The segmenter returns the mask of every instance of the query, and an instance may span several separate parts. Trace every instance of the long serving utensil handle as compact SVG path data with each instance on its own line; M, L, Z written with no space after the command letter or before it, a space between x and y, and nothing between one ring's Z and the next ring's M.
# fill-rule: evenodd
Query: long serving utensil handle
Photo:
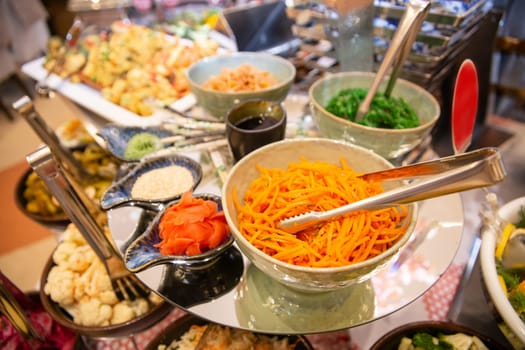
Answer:
M411 43L415 38L420 26L430 7L430 1L412 0L407 3L405 11L396 30L385 55L379 67L371 86L368 91L366 96L359 106L355 120L356 122L362 119L368 111L372 101L384 77L395 61L396 66L390 78L388 92L388 96L393 86L400 66L402 66L404 59L410 50Z
M395 82L402 68L404 63L412 48L412 45L418 34L419 30L431 7L431 1L411 0L406 4L406 18L411 19L413 16L413 20L409 20L405 21L401 19L398 29L401 33L405 32L406 36L400 49L400 53L395 59L387 86L384 93L386 97L390 96L395 84Z
M64 167L79 181L88 177L89 176L86 172L80 165L78 161L74 158L70 152L64 149L55 133L37 112L31 99L27 96L23 96L14 103L13 106L25 119L30 126L44 143L48 146Z
M56 162L47 146L43 146L34 152L28 155L26 159L33 169L46 184L51 192L57 199L64 211L79 230L101 260L105 261L117 254L115 250L92 214L88 206L71 183L69 179L63 174Z
M384 170L368 173L361 175L360 178L369 181L377 181L375 182L392 180L413 179L420 177L432 175L437 175L453 169L479 161L497 155L498 151L496 148L491 147L487 147L469 152L440 158Z
M0 279L0 313L4 314L18 332L26 339L34 338L45 342L45 340L36 329L26 315L21 306L14 296L9 290L2 279Z
M471 189L489 186L502 181L507 175L499 152L494 152L483 159L464 165L429 178L413 182L409 185L398 187L383 193L324 212L312 212L303 214L283 220L279 224L280 228L289 232L294 233L316 224L353 211L364 209L375 209L387 207L399 204L405 204Z

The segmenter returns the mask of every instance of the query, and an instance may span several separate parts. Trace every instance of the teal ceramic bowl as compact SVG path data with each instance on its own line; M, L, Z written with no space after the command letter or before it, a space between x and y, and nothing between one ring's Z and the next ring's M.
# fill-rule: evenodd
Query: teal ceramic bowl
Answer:
M342 140L364 147L388 159L395 159L405 154L414 148L430 134L440 115L440 105L434 96L419 86L402 79L397 80L391 96L398 98L403 98L416 112L420 121L420 126L406 129L387 129L364 126L341 118L327 111L325 107L330 99L343 89L352 88L370 88L376 73L362 72L344 72L326 76L312 84L309 90L310 105L313 117L322 136L328 138ZM378 91L383 92L388 81L387 77L380 86Z
M190 66L187 71L187 76L190 88L196 99L198 104L214 116L220 120L224 120L227 113L235 104L249 100L257 99L280 102L285 99L295 78L296 70L294 65L284 58L261 52L235 52L237 53L223 54L204 58ZM219 75L224 68L235 69L242 64L248 64L260 70L268 72L278 80L277 84L262 90L250 92L224 92L202 87L203 85L210 77Z

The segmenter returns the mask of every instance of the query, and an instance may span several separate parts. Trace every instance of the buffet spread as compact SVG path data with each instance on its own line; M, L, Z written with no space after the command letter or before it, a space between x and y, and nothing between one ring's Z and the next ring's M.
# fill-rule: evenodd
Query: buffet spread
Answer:
M392 159L386 159L360 146L346 133L337 141L328 141L308 107L311 97L295 89L286 70L272 72L264 54L248 62L241 74L249 81L264 82L261 91L281 87L279 98L286 111L286 139L261 148L235 162L224 134L224 115L215 115L191 87L187 72L195 62L212 62L212 56L237 57L210 38L187 38L127 22L114 22L108 30L85 33L73 47L53 37L46 56L23 65L22 72L50 87L52 93L40 98L53 98L53 93L60 93L104 120L94 135L80 123L72 123L67 133L49 130L28 99L17 101L16 107L34 129L36 119L53 137L48 139L71 152L66 135L83 135L76 139L73 163L90 164L89 175L103 180L95 188L69 173L67 167L56 166L55 171L64 178L66 192L81 207L99 206L98 211L84 211L95 220L81 221L78 212L68 209L70 224L51 195L35 201L37 179L23 180L23 187L34 186L31 199L25 187L21 191L25 208L45 224L59 218L68 226L42 277L41 297L52 316L101 348L126 347L160 349L160 345L182 346L185 336L202 346L208 341L230 344L244 337L288 349L368 349L382 335L399 325L417 321L446 321L457 289L461 288L462 275L472 262L471 242L476 241L477 231L464 229L467 225L460 188L403 207L408 203L395 202L393 227L372 232L397 229L410 233L403 238L372 233L378 245L364 245L370 238L356 238L356 251L349 251L343 261L360 254L362 261L380 259L390 248L396 251L371 269L342 274L334 283L332 276L358 262L335 264L330 256L348 248L330 250L335 232L358 224L363 232L365 216L353 223L335 221L326 246L312 253L321 229L312 234L302 231L297 237L313 236L304 258L299 258L299 251L280 250L290 233L271 239L280 226L271 226L271 235L254 251L243 237L230 234L240 221L247 225L243 232L263 228L287 212L266 210L281 198L265 202L271 191L283 191L283 187L273 185L275 175L256 191L266 195L241 198L248 203L258 204L246 209L236 202L235 190L245 190L255 168L292 166L298 157L315 157L335 162L342 158L343 169L364 173L387 168L397 168L440 159L424 137ZM446 69L445 57L454 54L487 6L485 1L465 1L434 5L404 67L418 77L421 86L436 78L434 72ZM114 246L114 252L143 287L155 293L133 302L114 293L89 247L92 243L82 221L98 227ZM404 8L396 1L376 1L377 20L374 34L389 40ZM235 65L223 76L224 67L202 69L230 87L236 84ZM41 162L53 163L43 148L28 157L33 170L43 177ZM289 15L299 10L324 11L330 10L299 1L289 9ZM497 349L499 342L476 333L469 344L482 342ZM85 162L90 147L107 154L89 163ZM388 43L376 39L376 53L379 61ZM245 91L222 89L242 102ZM98 289L83 279L99 278ZM263 151L283 145L272 157ZM254 156L257 166L242 169ZM332 187L340 180L325 176ZM282 255L282 262L265 262ZM220 94L206 85L207 94ZM134 139L138 143L132 153L129 148ZM316 163L307 163L308 168L323 167ZM39 202L48 210L38 213ZM264 210L256 215L254 209L262 205ZM181 232L182 236L173 237L169 231ZM208 237L208 227L214 227L212 237ZM504 180L504 169L500 177L491 184ZM493 149L493 153L500 159L500 150ZM325 277L323 268L334 272ZM387 210L380 209L382 222ZM415 178L428 173L412 174ZM231 191L230 180L236 184ZM476 185L486 187L489 182Z

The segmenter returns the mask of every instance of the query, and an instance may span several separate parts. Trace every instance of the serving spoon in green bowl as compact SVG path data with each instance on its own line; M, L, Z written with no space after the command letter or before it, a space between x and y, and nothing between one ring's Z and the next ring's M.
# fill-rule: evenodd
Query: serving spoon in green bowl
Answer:
M406 5L405 11L402 17L391 41L388 49L378 69L373 82L364 99L360 104L354 121L357 122L363 119L369 110L370 106L383 79L391 67L390 77L384 95L390 97L397 78L405 60L409 53L420 28L430 9L431 5L430 1L414 0L410 0Z

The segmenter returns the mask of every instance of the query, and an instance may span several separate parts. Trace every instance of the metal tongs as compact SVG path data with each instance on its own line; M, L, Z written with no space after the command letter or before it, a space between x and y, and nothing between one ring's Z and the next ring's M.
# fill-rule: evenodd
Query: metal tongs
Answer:
M410 179L415 179L410 183L368 198L345 205L341 207L324 212L310 212L279 221L278 227L290 233L296 233L309 227L317 225L323 222L354 211L366 209L376 209L414 202L457 192L493 185L501 181L506 177L506 173L499 149L488 147L470 152L415 164L366 174L360 177L368 181L380 181ZM421 177L429 178L417 179Z
M405 11L402 17L391 41L389 47L375 76L374 80L365 97L358 109L355 119L355 121L359 121L365 116L369 109L372 101L382 81L388 70L392 67L389 80L385 92L385 96L390 96L395 84L397 78L405 60L409 53L420 28L430 9L431 5L430 1L412 0L407 2Z
M10 290L7 284L10 283L0 270L0 314L4 314L18 332L21 335L26 339L36 339L40 341L45 341L45 340L28 318L19 302L17 300L15 296Z
M24 96L13 103L13 108L24 117L26 121L43 142L49 147L54 155L73 177L78 181L88 178L90 176L73 155L67 150L63 146L53 130L37 112L31 99L27 96Z
M56 198L68 216L75 225L104 265L107 271L116 295L121 300L134 300L138 297L148 297L149 289L130 272L126 268L123 260L109 239L105 234L102 226L100 217L102 213L101 209L89 200L79 184L69 178L56 162L47 146L43 146L27 156L27 160L33 169L45 183L51 192Z

